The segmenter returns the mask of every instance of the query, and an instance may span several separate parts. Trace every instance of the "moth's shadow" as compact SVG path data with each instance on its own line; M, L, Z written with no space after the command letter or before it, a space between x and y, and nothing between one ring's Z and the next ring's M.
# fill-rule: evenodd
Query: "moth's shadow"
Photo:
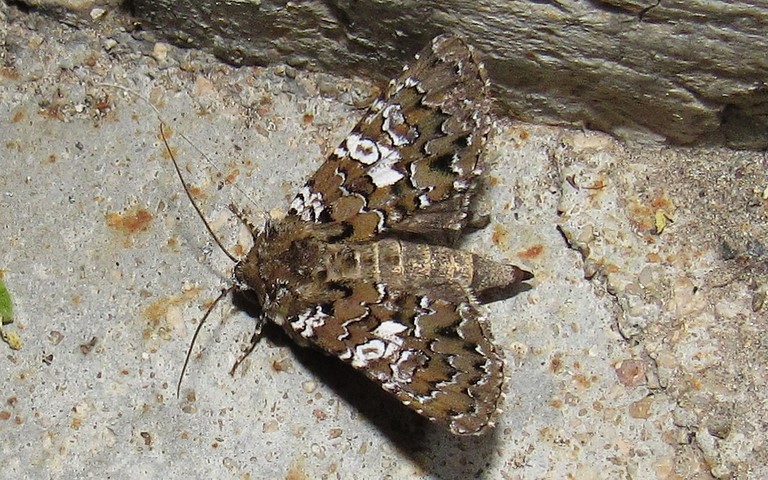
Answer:
M429 422L418 414L404 406L375 383L337 358L326 355L317 350L296 345L281 328L268 320L263 326L261 334L263 338L276 345L290 348L294 357L322 383L329 386L364 417L389 437L399 446L407 442L417 442ZM260 308L245 294L235 294L232 299L235 306L255 317L260 316ZM413 449L413 444L404 445L405 452Z
M481 478L489 456L494 454L496 441L494 433L476 437L458 437L452 434L444 427L434 424L404 405L364 375L338 359L324 354L316 350L296 345L280 327L271 322L266 322L262 330L262 337L275 345L288 347L296 359L320 382L332 388L335 393L360 413L361 418L371 423L390 440L402 454L408 457L422 469L439 478ZM236 306L257 317L259 308L237 294L234 299Z
M478 301L482 304L494 303L508 299L533 289L533 288L526 280L511 287L501 286L503 287L487 289L482 295L478 295Z

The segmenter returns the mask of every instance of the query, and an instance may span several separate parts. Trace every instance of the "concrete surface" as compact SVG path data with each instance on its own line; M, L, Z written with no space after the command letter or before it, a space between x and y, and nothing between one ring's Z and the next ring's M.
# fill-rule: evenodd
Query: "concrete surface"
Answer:
M605 135L500 120L487 154L488 183L481 201L494 219L488 229L468 236L463 247L524 264L537 273L531 289L487 308L497 341L507 354L509 387L499 428L488 438L457 439L417 417L334 360L293 347L272 328L233 378L227 372L252 334L253 319L229 301L222 302L199 339L178 400L175 384L195 325L219 291L229 284L232 265L215 247L179 186L159 136L159 115L170 125L169 140L202 207L226 245L240 256L249 248L248 235L226 208L231 201L250 210L254 223L285 212L295 191L363 113L354 107L376 91L366 83L285 68L231 68L204 54L136 40L113 15L90 29L75 29L0 3L0 246L0 268L14 301L15 330L24 343L18 352L0 343L0 453L8 478L489 478L766 478L766 391L765 241L768 194L765 154L653 148L620 144Z

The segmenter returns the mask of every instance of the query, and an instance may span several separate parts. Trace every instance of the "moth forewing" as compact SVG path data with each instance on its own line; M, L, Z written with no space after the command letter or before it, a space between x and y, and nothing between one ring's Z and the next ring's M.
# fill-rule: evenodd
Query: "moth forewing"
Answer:
M234 270L238 285L257 300L267 318L278 324L298 343L317 348L354 366L421 415L447 425L451 432L460 435L483 433L492 427L503 389L503 360L479 307L487 292L509 292L517 284L532 277L530 272L444 245L441 240L457 236L468 224L470 203L481 171L480 156L488 134L490 102L486 74L471 48L458 38L439 36L429 45L389 88L297 194L286 217L254 233L254 246Z

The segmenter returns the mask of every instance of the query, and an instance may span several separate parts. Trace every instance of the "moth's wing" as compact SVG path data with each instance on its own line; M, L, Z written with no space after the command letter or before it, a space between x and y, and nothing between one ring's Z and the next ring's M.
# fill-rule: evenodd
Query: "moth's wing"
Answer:
M348 225L347 238L360 241L372 239L383 230L390 230L432 236L460 230L465 226L470 201L480 172L479 158L490 128L487 74L470 47L458 38L441 36L436 38L398 78L392 81L385 95L374 103L361 121L311 178L294 199L289 213L309 222L342 222Z
M358 282L346 286L346 295L331 302L306 308L296 315L289 316L283 327L301 343L308 343L343 360L375 381L410 408L430 419L447 425L451 432L458 435L481 434L493 425L502 391L503 379L503 359L492 342L487 322L471 299L458 304L420 294L389 290L382 284Z

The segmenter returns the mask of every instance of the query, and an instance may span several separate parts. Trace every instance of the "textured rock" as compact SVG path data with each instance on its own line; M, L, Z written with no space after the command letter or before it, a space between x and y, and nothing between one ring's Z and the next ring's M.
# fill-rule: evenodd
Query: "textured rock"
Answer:
M742 148L765 148L768 144L768 90L763 86L768 70L768 38L764 35L768 12L768 3L759 0L746 3L672 1L660 3L624 1L592 2L467 2L456 0L441 2L392 1L287 2L281 1L204 1L134 0L135 14L164 35L183 45L205 48L232 63L279 63L387 78L409 57L437 33L454 32L470 39L484 53L500 98L513 115L524 120L597 128L621 136L685 143L701 140L720 141Z
M764 34L768 15L768 2L666 1L662 3L627 1L582 2L570 0L560 2L428 1L318 1L288 2L277 0L224 1L202 0L135 0L127 3L144 27L182 46L202 48L231 63L267 65L285 63L297 67L386 79L436 34L450 31L470 39L484 54L505 111L522 120L600 129L624 138L677 143L713 142L746 149L768 149L768 90L766 86L768 39ZM28 0L28 4L57 12L71 23L81 22L120 2L109 0Z

